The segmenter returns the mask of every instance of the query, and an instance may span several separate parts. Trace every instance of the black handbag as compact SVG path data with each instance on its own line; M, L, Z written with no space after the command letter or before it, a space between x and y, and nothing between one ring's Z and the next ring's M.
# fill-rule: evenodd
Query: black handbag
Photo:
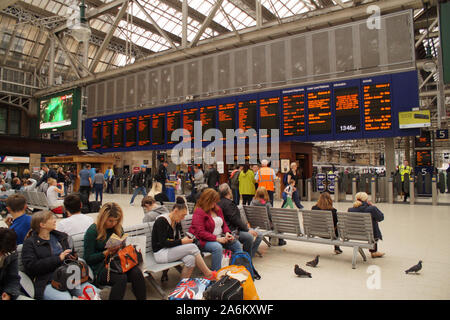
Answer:
M63 265L57 268L53 274L51 283L52 287L60 291L67 291L68 289L72 289L81 284L89 281L89 269L87 265L84 261L78 260L67 259L63 261ZM72 288L68 288L69 282L71 287ZM79 275L78 280L75 276Z
M226 275L216 282L210 286L208 288L204 293L204 298L207 300L243 300L243 289L241 285L241 282Z

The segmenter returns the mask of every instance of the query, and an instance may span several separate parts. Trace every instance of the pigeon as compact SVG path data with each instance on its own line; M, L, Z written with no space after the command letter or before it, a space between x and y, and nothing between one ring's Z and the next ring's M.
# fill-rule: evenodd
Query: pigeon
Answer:
M311 273L309 273L302 269L297 265L295 265L294 271L296 275L301 277L302 276L308 276L306 277L312 278Z
M407 274L412 272L416 273L422 269L422 260L420 260L418 264L413 266L404 272Z
M307 262L306 265L311 267L315 267L317 266L319 262L319 257L321 256L317 255L314 260Z

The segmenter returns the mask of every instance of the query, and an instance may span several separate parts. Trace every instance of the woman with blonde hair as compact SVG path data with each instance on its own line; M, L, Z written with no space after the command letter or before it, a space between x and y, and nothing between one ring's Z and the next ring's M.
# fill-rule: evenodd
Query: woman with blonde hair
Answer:
M252 206L265 206L269 208L273 206L271 205L270 201L270 198L268 193L265 187L261 186L260 188L259 186L250 204Z
M219 195L213 188L207 188L202 193L196 204L193 215L192 222L189 232L196 236L199 241L200 250L212 253L212 270L216 271L220 269L223 249L231 250L232 252L241 251L242 249L240 242L236 241L225 221L222 210L217 204L220 199Z
M34 281L36 299L53 300L72 300L72 296L78 297L82 295L84 287L91 284L87 282L81 284L79 288L75 288L64 291L60 291L52 287L51 282L53 274L58 267L62 266L65 259L78 259L77 255L71 247L69 243L69 237L67 233L56 231L56 219L54 215L51 211L41 211L34 214L31 221L31 229L23 244L22 255L22 261L26 272ZM94 289L98 294L98 289L94 287Z
M337 224L338 220L337 219L337 211L333 206L333 202L329 193L328 192L325 192L321 193L317 202L312 208L312 210L332 211L333 222L336 236L337 237L338 237ZM339 246L334 246L334 250L336 254L340 254L343 252L342 251Z
M93 271L95 276L96 283L100 285L108 285L112 287L110 293L109 300L123 300L128 281L132 283L132 290L137 300L146 300L146 289L144 277L140 268L136 266L127 272L122 274L110 272L109 277L105 264L107 258L117 253L122 248L120 246L109 248L104 247L113 233L120 237L124 234L122 226L123 220L123 212L121 208L117 203L110 202L103 205L99 212L96 222L89 227L86 232L84 238L84 258Z
M368 194L364 192L360 192L355 195L356 200L353 204L353 207L348 209L348 212L367 212L371 214L372 219L373 231L376 242L374 248L369 250L372 258L378 258L383 257L385 253L378 252L378 248L377 243L378 240L382 240L382 235L378 225L378 222L384 221L384 214L376 207L372 203L368 201Z

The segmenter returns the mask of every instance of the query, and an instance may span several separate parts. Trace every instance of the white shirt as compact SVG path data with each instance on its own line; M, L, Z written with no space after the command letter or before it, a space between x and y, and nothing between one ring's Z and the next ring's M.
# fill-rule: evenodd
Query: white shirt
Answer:
M59 194L56 190L58 188L55 186L50 186L47 190L47 196L50 206L58 207L58 206L62 205L62 200L58 200Z
M213 232L214 235L217 236L221 234L222 232L223 221L221 217L217 216L216 215L213 219L215 224L215 228Z
M68 218L60 220L57 224L56 230L67 233L69 235L73 235L81 233L85 233L86 231L94 222L93 218L80 213L79 214L75 214Z

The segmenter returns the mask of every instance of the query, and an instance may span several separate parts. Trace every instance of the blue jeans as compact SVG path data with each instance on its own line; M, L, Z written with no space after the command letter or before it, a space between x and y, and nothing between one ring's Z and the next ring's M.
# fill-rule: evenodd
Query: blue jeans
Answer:
M230 243L223 245L216 241L212 241L214 242L207 242L203 248L202 251L210 252L212 255L212 265L211 269L212 271L216 271L220 269L221 267L222 258L223 250L226 249L231 250L233 253L237 251L241 251L242 249L241 243L238 241L234 241Z
M98 201L98 197L100 194L100 202L102 202L103 192L103 184L94 184L95 194L95 201Z
M78 297L83 295L83 290L86 286L91 285L94 289L97 295L99 294L100 290L93 285L88 282L84 282L86 283L81 284L79 289L73 289L66 291L60 291L54 288L53 288L51 284L48 284L45 288L43 298L45 300L73 300L73 296L74 296Z
M239 205L240 199L239 189L232 189L233 198L233 202L237 205Z
M140 193L142 193L144 197L147 195L147 192L145 187L143 186L144 187L139 187L135 188L132 198L130 202L130 204L134 203L134 200L136 196Z
M239 242L241 242L243 246L243 250L246 252L253 258L258 249L263 237L261 232L257 231L258 235L254 240L253 236L248 232L240 231L239 234Z

